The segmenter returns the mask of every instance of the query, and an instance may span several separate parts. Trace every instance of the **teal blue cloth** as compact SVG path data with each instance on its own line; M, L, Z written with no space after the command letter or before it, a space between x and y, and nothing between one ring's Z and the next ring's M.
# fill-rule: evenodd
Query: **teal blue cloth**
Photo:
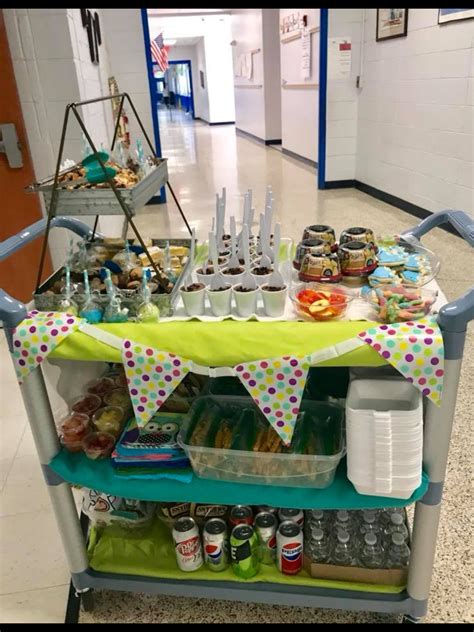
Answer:
M189 483L184 483L173 480L130 479L116 474L110 459L94 461L89 459L82 453L70 453L63 449L50 463L50 467L65 480L74 484L124 497L144 500L168 502L191 502L225 504L241 504L258 505L263 503L279 507L286 507L336 509L355 509L400 506L405 506L421 498L427 490L429 481L427 476L423 475L422 483L409 500L405 500L359 495L347 478L345 459L340 463L333 484L325 489L280 487L226 482L199 478L194 475Z

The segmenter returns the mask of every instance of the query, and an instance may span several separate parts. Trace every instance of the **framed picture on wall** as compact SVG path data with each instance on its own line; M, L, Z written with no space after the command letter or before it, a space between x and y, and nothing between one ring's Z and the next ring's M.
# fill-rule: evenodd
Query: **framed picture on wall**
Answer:
M438 22L439 24L443 24L448 22L469 19L474 19L474 9L457 9L449 8L447 9L439 9Z
M376 41L381 41L401 37L407 36L408 9L377 9Z

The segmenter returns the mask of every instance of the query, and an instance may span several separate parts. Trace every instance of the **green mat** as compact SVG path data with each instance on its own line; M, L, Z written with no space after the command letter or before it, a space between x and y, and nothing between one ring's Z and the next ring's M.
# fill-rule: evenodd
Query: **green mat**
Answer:
M428 477L423 475L422 483L409 500L404 500L362 495L358 494L346 476L346 467L345 458L339 465L333 484L325 489L303 488L294 488L235 483L199 478L194 475L190 484L164 479L150 480L128 479L121 475L116 474L110 459L94 461L79 453L70 453L63 449L50 463L50 467L66 481L119 496L144 500L168 502L193 502L223 504L244 504L253 505L266 504L279 507L288 507L334 509L355 509L400 506L406 506L423 496L428 486Z
M246 322L226 320L219 322L207 322L193 321L146 324L129 323L121 324L101 324L96 326L121 338L129 338L136 342L180 355L204 366L234 366L238 363L288 355L306 355L350 339L376 323L353 321L339 321L315 323L309 322L268 322L250 321ZM50 354L51 358L121 362L121 352L77 330L67 337ZM319 366L381 366L387 362L367 344L355 350L333 359L321 362Z
M90 534L88 552L91 569L102 572L168 579L192 580L228 581L249 583L258 582L269 582L297 586L307 586L381 593L400 593L404 586L389 586L316 579L311 578L304 569L296 576L287 576L280 573L276 567L261 565L259 573L253 578L244 580L235 576L230 567L219 573L209 571L205 566L195 571L186 573L178 570L171 533L168 527L157 519L146 533L142 535L116 527L105 528L102 532L92 529Z

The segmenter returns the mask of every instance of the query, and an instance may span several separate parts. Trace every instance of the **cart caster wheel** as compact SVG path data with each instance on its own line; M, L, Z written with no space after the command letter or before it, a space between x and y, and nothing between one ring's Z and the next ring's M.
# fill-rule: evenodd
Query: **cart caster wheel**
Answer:
M93 591L92 589L87 591L80 594L80 599L82 608L86 612L92 612L95 607L95 603Z
M403 624L416 624L421 623L421 619L410 615L404 615L401 622Z

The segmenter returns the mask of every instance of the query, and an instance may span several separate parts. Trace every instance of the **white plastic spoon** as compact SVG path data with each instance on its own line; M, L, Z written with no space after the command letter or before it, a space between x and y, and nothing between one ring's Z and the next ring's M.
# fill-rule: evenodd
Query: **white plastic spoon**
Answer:
M243 253L245 264L245 272L242 279L241 285L243 289L251 290L255 290L257 286L256 281L250 273L250 265L249 242L249 229L247 225L244 225L242 233L243 247Z
M236 226L235 221L235 217L231 215L230 220L231 242L231 257L227 265L228 269L239 268L240 264L237 254Z
M262 253L260 258L259 267L267 268L271 268L271 260L268 254L267 244L266 227L265 216L262 212L260 215L260 244Z
M279 223L275 224L274 237L274 270L270 276L267 285L270 287L283 288L285 284L282 276L279 270L279 257L281 234L281 227Z
M218 262L217 246L216 241L216 237L213 233L209 233L209 250L211 258L213 263L214 273L211 279L210 286L211 291L215 291L220 289L226 285L226 282L219 269Z

